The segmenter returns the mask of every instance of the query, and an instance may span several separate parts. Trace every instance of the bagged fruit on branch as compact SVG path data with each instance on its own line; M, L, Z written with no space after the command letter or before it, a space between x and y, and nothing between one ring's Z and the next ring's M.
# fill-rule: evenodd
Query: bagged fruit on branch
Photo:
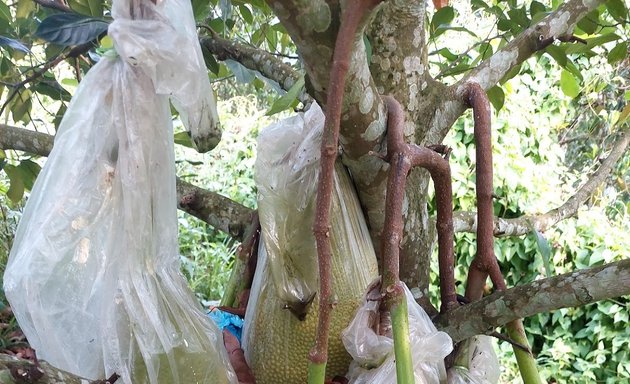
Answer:
M89 379L103 379L116 372L121 383L146 384L236 383L236 379L223 348L223 336L202 311L179 269L179 258L173 138L169 98L173 101L193 138L202 136L199 146L214 146L219 138L214 101L197 38L191 6L189 0L165 0L154 3L149 0L114 0L112 10L113 21L108 30L115 48L106 53L81 82L58 131L53 149L35 184L19 226L4 278L5 291L19 323L38 356L59 368Z
M254 371L258 384L304 384L307 377L308 352L313 345L317 326L319 277L315 239L312 231L319 169L320 148L324 122L324 116L318 104L313 104L308 111L275 123L261 131L258 141L258 153L255 167L261 232L258 260L243 330L243 341L246 359ZM341 340L341 330L347 326L361 302L366 287L377 275L377 262L363 214L351 180L345 168L338 162L335 172L331 215L332 283L336 304L332 312L327 378L345 374L351 359L344 349Z
M394 353L394 341L389 337L377 334L374 330L377 319L379 302L366 299L347 329L343 330L343 343L353 359L347 376L350 384L396 384L396 365ZM451 337L447 334L436 329L430 318L414 299L412 294L405 285L405 298L408 306L410 343L415 380L415 384L436 384L446 382L446 373L444 359L453 349Z
M454 364L448 371L448 384L494 384L498 383L500 374L500 366L492 344L492 340L490 336L478 335L464 341L459 344Z

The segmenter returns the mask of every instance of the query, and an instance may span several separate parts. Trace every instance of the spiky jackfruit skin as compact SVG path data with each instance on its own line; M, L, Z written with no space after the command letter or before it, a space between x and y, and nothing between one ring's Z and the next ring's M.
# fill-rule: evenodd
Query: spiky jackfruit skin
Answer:
M269 258L266 253L263 240L259 252L259 260L248 306L243 339L246 358L255 375L258 384L303 384L307 382L308 354L314 343L318 319L318 295L310 306L305 318L302 322L288 310L284 308L286 303L279 298L269 266ZM349 324L363 300L366 288L378 275L377 261L359 203L347 173L338 169L335 185L331 213L332 283L336 304L332 312L326 377L345 374L351 360L342 343L341 333ZM304 235L311 236L312 217L305 220Z
M307 379L308 354L314 343L317 325L317 317L318 299L312 303L304 321L300 321L290 312L282 307L283 303L267 295L274 293L264 290L260 298L262 304L267 310L260 311L255 321L251 336L253 342L247 349L248 362L254 373L258 384L305 384ZM351 359L345 350L341 340L341 332L348 325L360 303L362 297L354 298L343 295L333 310L330 332L327 371L327 377L345 374Z

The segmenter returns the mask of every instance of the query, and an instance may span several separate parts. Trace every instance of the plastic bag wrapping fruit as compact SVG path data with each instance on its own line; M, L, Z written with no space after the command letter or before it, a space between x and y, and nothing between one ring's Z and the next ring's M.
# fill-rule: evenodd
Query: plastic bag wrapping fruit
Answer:
M365 301L351 323L342 333L343 342L347 350L354 357L347 376L351 384L369 384L373 383L386 384L396 384L396 368L392 338L378 335L372 328L377 315L378 303L373 301ZM415 379L415 384L436 384L446 381L446 372L443 359L453 350L451 338L445 333L437 330L429 317L415 301L410 291L405 285L405 293L409 314L410 341Z
M257 144L258 153L255 168L255 178L258 190L258 203L262 234L269 260L269 267L279 298L286 301L288 306L298 306L302 303L309 303L318 288L318 275L317 252L314 246L315 240L311 229L313 225L315 205L315 196L319 171L320 146L324 116L318 104L313 104L308 113L296 115L280 121L266 128L260 133Z
M500 375L500 367L499 362L493 347L491 337L483 335L478 335L462 342L459 347L454 364L448 371L448 384L494 384L498 383Z
M259 136L256 169L261 235L257 267L246 314L243 336L245 355L256 376L258 384L302 384L306 382L309 349L313 346L317 323L318 299L317 292L319 280L315 240L312 232L319 165L319 158L324 119L321 109L314 103L308 111L278 122L264 129ZM376 258L358 200L347 171L339 163L336 167L331 213L332 281L336 302L332 315L327 372L328 377L345 374L350 360L341 343L341 330L346 327L360 304L365 290L370 282L377 276ZM315 293L314 302L300 307L301 300L312 298Z
M169 95L177 99L188 114L187 124L193 127L213 118L200 116L210 113L205 96L198 94L211 89L196 83L209 81L200 78L196 36L184 31L195 27L188 0L164 0L155 5L149 0L115 0L113 6L114 21L109 30L117 53L104 55L82 81L59 128L54 147L34 186L19 226L4 278L5 292L21 327L39 357L60 368L90 379L103 379L116 372L125 384L146 384L234 383L236 379L224 350L222 335L204 314L179 269L174 158Z

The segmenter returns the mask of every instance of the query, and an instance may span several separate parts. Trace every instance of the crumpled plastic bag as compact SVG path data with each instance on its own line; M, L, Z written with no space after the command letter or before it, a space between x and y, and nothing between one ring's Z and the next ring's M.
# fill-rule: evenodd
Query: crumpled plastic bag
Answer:
M491 337L483 335L478 335L464 341L460 344L455 361L454 366L448 370L448 384L494 384L498 383L500 375L500 367L499 362L493 347Z
M236 378L223 348L223 336L202 311L179 269L174 156L169 96L177 100L186 124L192 129L199 129L213 119L209 106L211 93L199 51L190 2L186 0L164 0L155 5L149 0L114 0L110 30L116 53L103 56L82 81L59 128L54 147L34 186L19 226L4 277L4 289L20 326L39 357L62 369L89 379L104 379L117 372L123 384L143 384L236 383Z
M255 178L258 190L258 203L262 234L269 260L269 266L278 296L290 306L298 306L302 303L310 302L318 288L319 281L317 255L314 237L311 229L313 225L315 205L315 195L318 181L321 135L324 122L324 114L315 102L308 112L287 118L263 130L258 139L258 151L255 169Z
M243 347L248 362L255 372L258 384L305 384L309 351L313 344L317 321L319 278L315 240L312 231L319 169L320 147L325 115L317 104L313 103L308 111L278 122L262 130L259 136L256 169L256 178L258 189L258 209L261 226L261 235L256 270L246 313L243 334ZM341 331L346 327L362 301L363 293L370 282L376 278L378 271L375 253L356 193L347 171L339 162L335 168L331 215L332 281L336 304L332 313L327 371L329 377L345 374L350 358L340 340ZM303 321L298 319L298 306L314 295L313 303L302 308Z
M373 330L372 325L376 318L379 302L365 300L350 324L342 333L342 339L345 347L353 358L347 377L350 384L396 384L396 372L395 359L392 339L388 337L379 335ZM408 288L404 287L409 313L410 343L416 384L436 384L446 381L446 372L443 359L453 350L451 338L447 334L436 329L430 318L416 302Z

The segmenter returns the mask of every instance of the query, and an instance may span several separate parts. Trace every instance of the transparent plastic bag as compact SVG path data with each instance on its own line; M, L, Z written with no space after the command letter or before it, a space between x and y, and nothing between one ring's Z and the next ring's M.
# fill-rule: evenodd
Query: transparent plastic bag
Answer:
M168 95L177 99L188 117L184 121L193 130L212 120L207 97L199 92L210 92L208 81L199 50L190 3L186 0L163 0L156 6L149 0L115 0L113 6L114 21L109 30L117 53L104 55L82 81L60 126L53 149L33 188L18 229L4 278L4 289L19 323L39 357L62 369L90 379L103 379L116 372L125 384L143 384L236 383L224 349L222 335L202 311L179 269L173 136Z
M260 133L257 144L258 148L255 170L255 178L258 190L258 203L262 234L269 260L269 267L279 298L285 301L291 307L310 302L318 288L318 273L317 254L314 237L311 230L314 220L315 196L319 170L320 146L322 131L325 116L315 102L307 113L290 117L268 127Z
M364 300L363 304L350 324L342 333L343 342L347 350L353 358L347 377L350 384L396 384L396 372L395 359L392 339L375 333L371 326L376 315L378 303ZM436 384L446 381L446 372L443 359L453 350L451 338L445 333L437 330L429 317L415 301L410 291L405 285L405 293L409 314L410 340L415 379L415 384Z
M500 375L500 367L499 362L494 350L491 337L483 335L478 335L462 342L457 353L454 366L448 370L448 384L494 384L498 383Z
M308 352L313 345L317 325L318 295L305 310L303 322L287 308L293 302L308 298L317 291L319 279L315 241L312 231L319 165L319 158L324 116L318 105L314 103L307 112L281 121L264 129L259 136L256 174L261 232L258 260L243 330L243 347L248 362L255 372L258 384L304 384L307 377ZM351 360L341 342L341 332L351 320L362 299L364 290L377 275L377 262L363 214L347 171L338 163L335 174L331 214L332 282L336 303L332 315L327 376L344 375Z

